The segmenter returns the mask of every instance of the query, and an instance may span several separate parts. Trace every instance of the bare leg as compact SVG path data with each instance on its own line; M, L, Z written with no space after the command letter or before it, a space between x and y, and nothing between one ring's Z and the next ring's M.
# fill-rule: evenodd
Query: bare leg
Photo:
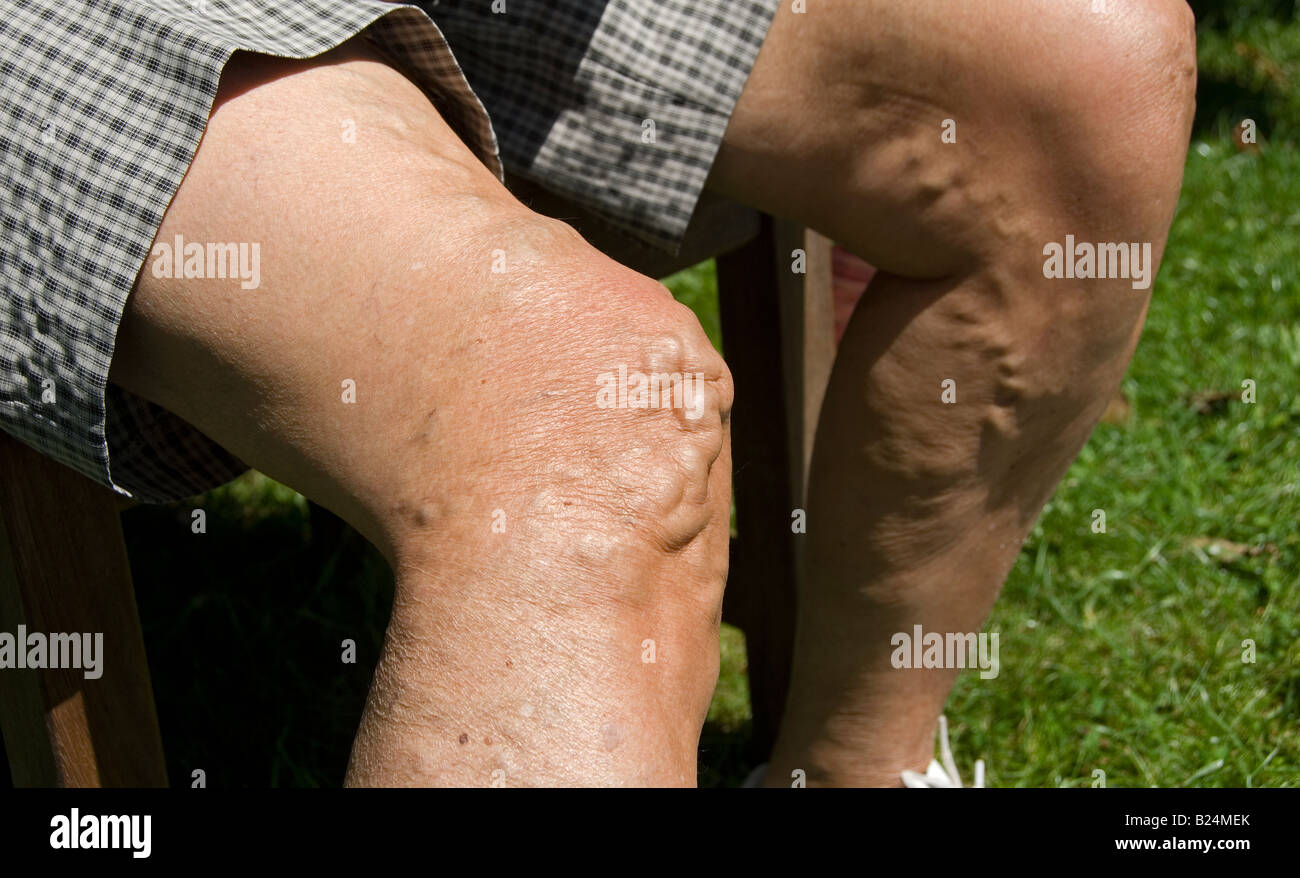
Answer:
M730 466L728 437L729 375L691 314L656 283L606 260L568 227L527 211L471 156L413 84L358 43L307 63L239 55L229 67L201 149L160 230L159 240L261 242L263 283L253 291L220 280L161 279L144 270L120 332L113 380L180 414L245 460L336 512L378 544L395 568L397 591L390 627L352 755L351 784L694 784L699 733L717 675L717 629L726 571ZM622 365L632 371L703 374L695 409L599 408L597 377ZM355 120L355 143L341 141L343 119ZM344 401L347 381L354 382L355 404Z
M1031 525L1101 415L1134 350L1149 296L1126 280L1045 279L1044 246L1051 242L1146 242L1158 261L1177 200L1191 116L1195 63L1190 12L1180 0L1114 5L1107 16L1092 13L1088 4L1026 0L981 4L912 0L816 0L800 15L783 4L730 126L710 184L721 193L811 226L845 244L881 270L847 327L822 412L812 466L806 560L791 699L768 775L773 784L788 784L791 769L805 769L809 783L896 786L902 768L923 770L932 752L934 727L957 671L897 669L890 664L895 632L978 632ZM944 404L942 382L955 381L956 404Z

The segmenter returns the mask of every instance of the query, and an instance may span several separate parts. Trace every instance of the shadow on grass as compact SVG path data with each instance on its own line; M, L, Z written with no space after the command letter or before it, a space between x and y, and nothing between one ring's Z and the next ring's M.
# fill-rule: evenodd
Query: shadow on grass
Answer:
M1224 74L1223 76L1202 76L1198 82L1197 103L1193 131L1196 136L1206 138L1231 137L1234 129L1244 119L1254 120L1259 131L1272 132L1278 130L1278 121L1270 108L1274 96L1267 90L1240 82Z
M698 785L702 788L728 788L741 786L753 765L753 761L749 753L752 735L752 722L746 721L736 726L714 722L706 723L701 734Z
M1295 0L1192 0L1191 5L1197 17L1198 55L1197 107L1194 125L1195 135L1209 138L1235 135L1242 120L1253 120L1260 139L1293 141L1300 137L1300 104L1296 99L1296 24L1300 22L1300 4Z
M208 787L335 786L342 784L351 743L379 651L391 603L392 581L386 563L366 541L325 510L299 505L253 515L228 493L218 491L195 500L206 513L207 533L191 532L192 506L138 507L122 515L149 660L171 785L190 787L194 770L204 770ZM343 662L344 640L355 640L355 663Z

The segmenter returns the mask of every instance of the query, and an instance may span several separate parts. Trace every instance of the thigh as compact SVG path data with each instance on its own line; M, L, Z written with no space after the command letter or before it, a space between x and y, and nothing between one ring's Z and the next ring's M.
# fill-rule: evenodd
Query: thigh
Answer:
M359 527L391 556L406 531L434 531L452 517L478 515L491 524L494 498L508 489L578 481L615 454L622 458L606 472L628 471L629 454L671 475L709 464L670 454L672 431L704 429L671 413L601 412L627 429L628 447L588 443L600 373L617 369L629 350L650 350L666 371L718 373L720 364L692 316L663 287L602 257L567 226L524 209L460 142L420 90L361 43L305 63L244 54L229 66L201 147L159 230L156 242L237 243L260 255L255 289L233 279L196 279L156 272L151 258L142 270L119 334L111 380L181 416L247 462L305 493ZM672 520L641 523L671 543ZM340 137L345 122L356 136ZM678 484L665 475L664 492Z

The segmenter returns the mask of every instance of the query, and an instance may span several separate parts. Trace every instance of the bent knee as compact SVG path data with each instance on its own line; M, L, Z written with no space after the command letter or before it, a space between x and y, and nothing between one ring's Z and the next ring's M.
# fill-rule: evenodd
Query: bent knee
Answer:
M1096 240L1162 241L1176 205L1194 109L1196 70L1194 22L1183 0L1160 0L1143 4L1111 3L1107 13L1090 12L1087 5L1058 4L1043 0L1032 23L1020 21L1000 45L1008 63L996 64L985 54L972 61L971 85L960 85L963 103L952 111L963 136L945 152L954 169L940 180L949 196L942 204L993 219L969 234L984 261L1053 225L1053 234L1104 235ZM998 16L1021 15L1004 9Z
M1027 144L1040 158L1050 177L1041 181L1046 193L1059 192L1083 225L1138 227L1166 221L1175 204L1194 110L1196 71L1194 20L1184 0L1159 0L1151 3L1112 5L1108 13L1080 14L1077 9L1057 7L1042 26L1048 33L1030 62L1030 72L1018 88L1025 110Z
M1078 124L1089 125L1103 121L1118 136L1130 137L1183 120L1190 111L1196 72L1194 19L1184 0L1157 0L1141 3L1111 3L1106 11L1089 11L1086 6L1064 6L1048 0L1038 0L1035 21L1019 31L1009 47L1018 54L1007 67L995 69L1005 89L985 97L994 102L1007 97L1033 111L1024 118L1032 124L1053 125L1052 118L1063 112L1079 115ZM1000 16L1023 14L1007 9Z
M731 375L692 314L661 286L598 255L565 227L542 220L541 225L509 229L507 257L519 268L494 294L496 303L479 317L481 324L461 346L454 386L443 388L444 404L410 414L410 433L416 440L415 452L434 462L417 466L405 481L400 506L408 528L421 526L419 509L482 515L488 507L505 511L521 533L539 544L558 539L580 564L606 563L637 547L671 552L686 547L728 512L728 419L733 396Z
M692 543L723 511L730 497L718 488L730 474L717 472L727 448L733 392L731 374L690 310L674 301L662 286L619 269L566 318L564 309L555 316L572 327L579 342L570 361L560 364L562 383L546 381L548 397L530 414L529 426L570 445L570 453L551 445L537 464L539 474L551 470L537 501L541 507L571 486L585 509L569 510L604 520L599 528L638 533L659 549L678 550Z

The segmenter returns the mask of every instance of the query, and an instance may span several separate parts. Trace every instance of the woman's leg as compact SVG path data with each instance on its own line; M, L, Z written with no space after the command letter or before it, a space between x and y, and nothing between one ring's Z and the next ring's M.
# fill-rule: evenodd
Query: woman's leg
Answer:
M898 785L902 769L923 770L932 755L934 727L957 670L897 670L890 662L895 634L978 632L1031 525L1103 412L1134 351L1150 290L1128 279L1048 279L1044 247L1065 241L1148 244L1147 281L1153 278L1177 200L1192 111L1195 62L1191 14L1182 0L1112 4L1110 14L1092 13L1088 4L1030 0L956 4L939 0L809 0L802 15L783 3L728 130L711 182L716 191L831 235L880 270L847 328L823 406L810 475L807 545L791 696L768 778L788 785L791 770L804 769L809 783Z
M159 241L260 243L262 283L254 290L230 281L158 278L145 266L121 328L112 380L180 414L244 460L336 512L378 545L394 566L397 588L391 623L352 754L348 780L351 784L695 784L698 737L718 672L717 632L727 559L730 464L728 438L729 374L692 315L656 283L608 261L566 226L525 210L464 148L417 87L358 42L306 63L243 54L230 63L201 148L158 233ZM598 402L599 376L620 370L701 376L682 408L607 407ZM355 138L339 137L345 120L354 122Z

